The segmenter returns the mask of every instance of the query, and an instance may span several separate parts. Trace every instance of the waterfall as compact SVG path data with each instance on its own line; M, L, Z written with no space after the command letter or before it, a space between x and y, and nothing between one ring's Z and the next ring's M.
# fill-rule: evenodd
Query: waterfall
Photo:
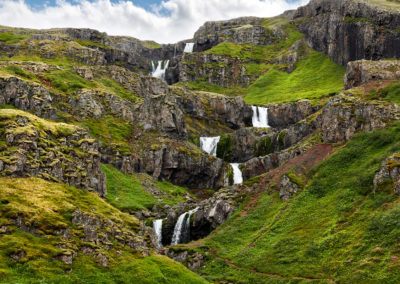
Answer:
M242 173L239 167L240 164L238 163L232 163L230 164L233 170L233 176L234 184L241 184L243 182L243 178Z
M162 247L162 226L163 220L161 219L156 219L158 220L153 220L153 228L157 236L157 240L158 240L159 247Z
M184 50L184 53L192 53L194 48L194 43L186 43Z
M253 115L252 119L253 127L265 128L269 127L268 122L268 108L260 107L256 106L252 106L253 111Z
M220 139L220 136L216 136L218 137L200 137L200 148L204 151L211 155L216 156L217 152L217 146Z
M153 61L152 62L152 71L150 75L157 78L164 79L165 77L165 73L167 69L169 64L169 60L163 61L159 60L156 68Z
M190 226L190 221L191 215L197 211L198 207L194 208L196 209L191 210L180 215L175 225L172 239L171 244L172 245L176 245L180 243L185 242L189 240Z

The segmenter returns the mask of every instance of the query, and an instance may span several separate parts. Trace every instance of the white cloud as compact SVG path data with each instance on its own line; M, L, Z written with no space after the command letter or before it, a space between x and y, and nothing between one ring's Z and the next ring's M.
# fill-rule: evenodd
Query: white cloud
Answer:
M62 27L91 28L106 32L111 35L127 35L142 39L149 39L164 43L172 43L181 40L191 38L196 30L206 21L228 19L243 16L251 16L268 17L277 15L288 9L293 9L308 2L308 0L296 0L292 5L283 0L164 0L159 6L154 6L151 12L135 5L130 1L120 1L114 4L108 0L80 1L70 2L59 0L56 6L48 6L38 10L32 9L22 0L0 0L0 25L41 29L46 28Z

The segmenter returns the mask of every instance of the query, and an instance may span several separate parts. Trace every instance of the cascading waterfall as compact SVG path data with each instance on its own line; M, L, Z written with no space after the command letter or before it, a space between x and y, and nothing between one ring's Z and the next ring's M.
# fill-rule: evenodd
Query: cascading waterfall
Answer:
M269 127L268 122L268 108L260 107L256 106L252 106L253 111L253 115L252 119L253 127L264 128L265 128Z
M194 43L186 43L184 50L184 53L192 53L194 48Z
M161 79L165 79L165 74L167 69L169 65L169 60L161 61L162 60L158 61L157 67L155 67L155 65L153 61L152 62L152 71L150 75L153 77L159 78Z
M217 152L217 146L220 139L220 136L216 136L218 137L200 137L200 149L204 151L211 155L216 156Z
M175 225L172 239L171 244L172 245L176 245L180 243L185 242L189 240L190 226L190 221L191 215L195 213L198 209L198 207L194 208L196 209L191 210L180 215Z
M240 164L238 163L232 163L230 164L233 170L233 176L234 184L239 184L243 183L243 178L242 173L239 167Z
M162 247L162 225L163 221L162 219L158 219L153 221L153 228L157 236L157 240L158 240L159 247Z

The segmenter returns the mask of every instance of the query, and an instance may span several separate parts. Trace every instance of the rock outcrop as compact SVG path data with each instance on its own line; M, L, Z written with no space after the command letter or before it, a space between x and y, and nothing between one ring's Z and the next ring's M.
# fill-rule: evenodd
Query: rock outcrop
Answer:
M308 5L299 8L295 13L294 17L298 30L306 35L306 37L311 47L326 54L336 62L344 66L350 61L362 59L370 59L375 60L385 58L400 58L400 23L400 14L395 10L385 9L383 4L369 4L364 1L355 0L312 0Z
M374 192L378 191L380 186L387 184L392 184L395 193L400 195L400 156L398 153L387 158L381 163L381 167L379 171L375 175L373 183L374 185Z
M248 75L245 64L240 58L235 58L228 56L204 53L195 53L191 54L186 54L183 56L179 66L179 82L186 82L195 81L199 79L204 81L209 84L224 87L236 86L247 87L258 77Z
M25 111L29 110L37 116L53 120L57 119L57 112L53 105L53 98L48 90L39 84L23 80L14 76L5 75L0 77L0 104L5 104L12 105L19 109Z
M391 60L372 61L364 60L348 62L346 73L344 79L344 89L350 89L365 84L369 82L383 80L389 80L400 79L400 60L391 61Z
M203 51L209 49L218 44L224 41L229 41L238 44L267 45L282 37L282 32L278 29L268 29L262 26L264 20L263 18L249 17L243 17L226 21L207 22L194 34L195 51Z
M225 185L225 179L226 165L222 160L206 154L196 147L187 143L183 143L176 141L167 141L160 145L155 145L153 149L148 149L139 156L132 154L132 156L125 156L116 166L122 171L126 173L141 172L147 173L159 180L167 180L175 184L192 188L204 189L205 188L213 188L217 189Z
M105 176L101 169L100 163L99 144L96 140L92 139L87 131L78 127L66 124L46 121L23 111L6 109L0 111L0 175L11 177L40 177L47 180L64 183L79 188L96 191L101 196L106 196L107 192Z
M273 128L285 128L292 124L294 124L304 119L317 111L321 107L317 106L313 106L310 101L301 101L294 103L285 104L279 105L272 105L268 106L268 124Z

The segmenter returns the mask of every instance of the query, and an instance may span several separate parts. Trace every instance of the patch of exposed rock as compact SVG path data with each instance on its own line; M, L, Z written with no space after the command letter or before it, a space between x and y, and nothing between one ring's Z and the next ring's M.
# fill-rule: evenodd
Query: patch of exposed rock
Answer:
M80 188L97 191L101 197L107 194L105 174L101 171L99 148L99 144L96 140L92 139L87 131L81 128L66 124L49 122L38 118L30 114L17 110L7 110L0 111L0 121L1 125L0 136L2 143L0 159L0 173L2 176L17 177L28 177L33 176L52 181L60 182Z
M377 191L381 185L388 184L392 184L395 193L400 194L400 157L398 153L387 158L381 163L381 167L379 171L375 175L373 183L374 185L374 191Z
M38 116L41 117L54 120L57 119L57 112L53 105L53 98L50 92L44 87L37 83L26 81L14 76L4 75L6 76L0 76L0 104L5 104L12 105L21 110L26 111L28 110Z
M372 81L400 79L400 60L389 61L385 60L378 61L360 60L358 61L348 62L346 73L344 79L344 89L350 89L359 86Z

